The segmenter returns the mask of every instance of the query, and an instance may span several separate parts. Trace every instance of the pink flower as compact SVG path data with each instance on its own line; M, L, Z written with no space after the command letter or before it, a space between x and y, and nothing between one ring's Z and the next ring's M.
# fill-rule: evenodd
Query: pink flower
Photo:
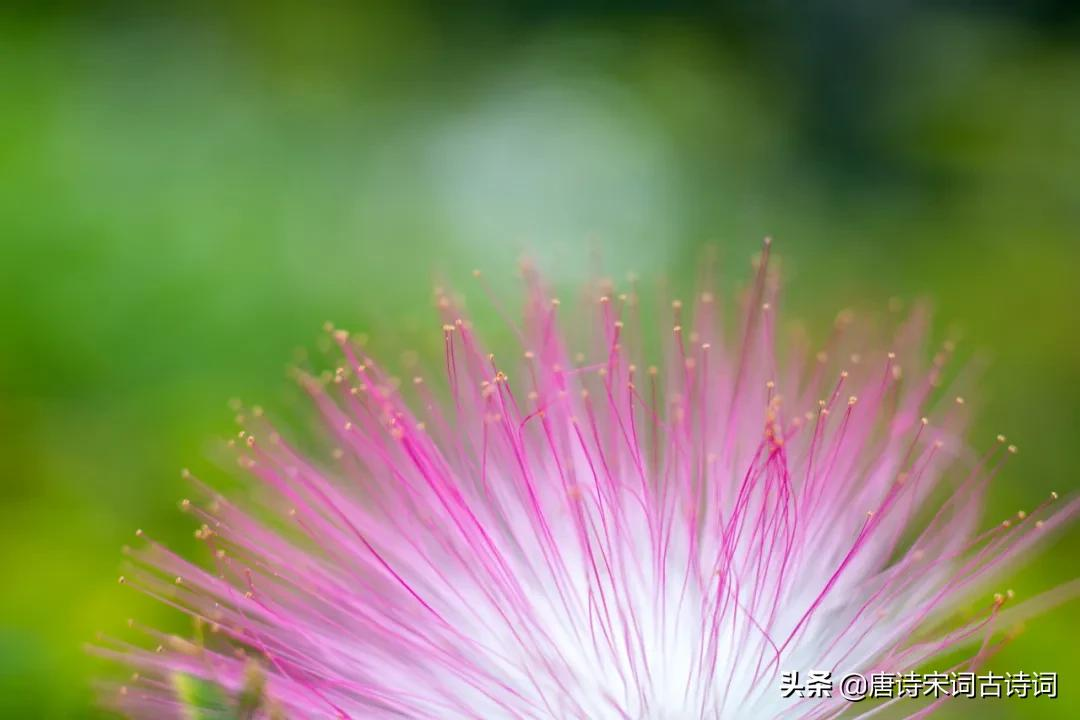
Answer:
M196 618L197 636L187 640L142 627L151 640L134 647L116 641L96 650L136 669L135 680L106 690L107 700L135 717L258 717L620 719L824 717L881 707L832 697L784 697L785 672L896 673L921 668L945 652L968 648L968 661L942 670L971 669L992 655L1014 623L1075 591L1075 583L1022 603L994 581L1078 509L1075 500L1052 513L1053 498L986 528L981 517L986 487L1015 449L1002 437L971 450L962 438L970 405L956 395L971 379L954 365L951 342L925 363L926 313L916 310L888 344L877 343L845 312L822 351L775 339L777 299L765 244L753 285L730 314L709 291L671 308L658 361L648 364L650 343L637 290L596 286L579 310L566 311L529 271L519 356L505 362L489 354L448 296L437 297L444 318L445 380L414 378L399 384L342 331L331 331L342 360L335 373L300 376L320 412L327 452L299 448L276 431L257 407L243 413L235 453L258 491L236 503L204 488L205 502L185 502L209 551L207 562L193 563L147 540L123 581ZM899 708L921 716L937 706L898 698ZM741 318L731 333L720 328L727 316Z

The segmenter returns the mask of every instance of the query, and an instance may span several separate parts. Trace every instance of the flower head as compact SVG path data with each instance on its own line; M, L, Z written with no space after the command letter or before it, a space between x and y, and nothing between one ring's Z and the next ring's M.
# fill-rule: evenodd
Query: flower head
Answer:
M243 410L234 452L258 490L240 502L203 488L203 500L183 503L210 555L196 564L147 539L133 554L133 570L122 579L196 619L196 637L184 640L146 627L150 649L120 644L97 648L137 669L134 681L108 691L108 699L136 717L254 717L632 719L831 717L854 708L840 698L784 698L779 684L786 671L904 672L951 651L968 649L964 667L980 664L1001 645L1000 632L1068 590L1014 603L1010 592L989 584L1077 509L1071 501L1054 513L1053 498L986 528L981 518L987 485L1015 449L1003 438L975 451L963 439L970 404L956 394L970 379L952 368L955 347L949 342L924 363L927 316L918 309L903 321L889 344L876 343L844 312L823 349L775 341L777 298L765 244L754 281L731 313L710 290L672 305L655 364L651 364L639 293L595 285L582 311L570 316L529 271L519 357L505 363L489 354L452 299L439 294L446 351L444 380L392 378L343 331L329 330L342 358L334 373L298 375L317 405L328 450L301 451L256 408Z

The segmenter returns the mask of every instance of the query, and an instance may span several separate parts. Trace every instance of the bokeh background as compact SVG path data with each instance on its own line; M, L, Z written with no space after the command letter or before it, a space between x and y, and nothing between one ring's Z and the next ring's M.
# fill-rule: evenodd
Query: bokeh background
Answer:
M139 526L183 548L192 544L190 521L176 511L182 466L213 467L213 441L232 430L228 399L237 396L288 414L298 400L285 375L297 347L315 348L325 319L423 350L440 341L429 292L436 277L466 286L473 266L512 290L515 259L527 248L559 284L573 284L595 268L690 281L704 243L713 243L737 278L764 234L775 236L787 279L787 306L822 331L840 306L881 307L891 296L932 298L940 327L961 327L965 346L990 352L975 442L1005 431L1022 451L993 490L990 522L1078 484L1080 407L1080 11L1068 0L1009 2L672 2L530 1L516 3L391 0L289 4L270 0L250 3L187 2L181 11L149 3L5 3L0 12L0 699L0 716L18 718L104 717L92 704L90 681L104 669L81 649L99 631L122 634L125 617L174 622L116 581L121 547ZM1080 718L1077 603L1040 618L991 665L996 670L1057 670L1061 675L1059 700L983 703L983 718ZM1026 594L1077 575L1080 541L1074 531L1016 578L1015 590ZM968 704L950 711L957 718L977 711Z

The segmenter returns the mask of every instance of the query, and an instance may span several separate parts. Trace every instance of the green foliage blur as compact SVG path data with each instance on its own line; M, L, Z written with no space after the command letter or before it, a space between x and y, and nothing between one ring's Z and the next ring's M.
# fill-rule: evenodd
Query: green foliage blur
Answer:
M438 320L430 301L433 282L469 287L469 270L482 267L500 292L513 293L515 260L528 251L557 283L570 287L598 267L619 278L628 270L689 284L704 243L717 245L726 277L742 278L763 234L774 235L786 278L786 312L806 317L820 335L840 307L880 308L893 296L932 299L939 328L960 327L965 348L989 352L972 442L984 445L1004 431L1022 450L994 488L988 524L1032 506L1050 492L1076 490L1080 407L1080 18L1072 3L857 2L672 4L579 2L463 3L379 0L368 2L185 4L182 11L151 4L16 3L0 9L0 563L0 716L18 718L104 717L93 703L93 678L116 671L83 652L98 631L123 636L127 617L169 626L176 618L116 582L123 546L137 527L184 550L193 547L191 522L177 511L183 465L213 472L215 440L233 431L226 400L235 396L285 415L303 413L285 372L298 347L315 349L325 320L425 353L439 347ZM1067 604L1039 619L990 665L997 671L1059 671L1060 699L991 701L976 706L982 718L1080 718L1077 603ZM1074 530L1018 575L1013 586L1021 597L1076 576L1080 540ZM941 715L966 718L977 710L970 702Z

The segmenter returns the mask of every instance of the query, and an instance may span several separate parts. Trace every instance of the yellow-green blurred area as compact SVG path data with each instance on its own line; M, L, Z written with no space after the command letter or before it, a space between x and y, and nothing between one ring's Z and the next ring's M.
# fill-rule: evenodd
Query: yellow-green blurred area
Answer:
M1003 431L1021 450L993 487L988 525L1077 485L1080 420L1080 16L1074 3L866 2L598 2L449 3L389 0L373 3L185 3L182 10L144 3L29 3L0 10L0 634L0 717L97 718L90 683L111 669L83 652L98 630L126 638L125 618L168 625L176 619L115 581L135 527L185 550L193 546L191 519L177 512L183 465L213 471L215 441L233 431L229 397L260 403L278 415L302 414L286 371L297 347L316 348L324 320L386 339L386 347L438 349L441 323L431 305L431 284L446 281L479 298L468 271L479 266L499 293L514 293L515 260L528 251L559 286L571 287L597 270L691 284L705 243L717 245L725 278L743 278L762 235L774 235L786 278L785 313L803 316L822 338L837 308L882 308L891 296L932 299L939 333L958 327L965 352L987 351L992 361L980 385L972 444L984 447ZM1041 617L990 665L996 671L1059 671L1061 698L958 704L942 716L1080 718L1077 603ZM1022 597L1076 576L1080 543L1074 531L1017 574L1011 586Z

